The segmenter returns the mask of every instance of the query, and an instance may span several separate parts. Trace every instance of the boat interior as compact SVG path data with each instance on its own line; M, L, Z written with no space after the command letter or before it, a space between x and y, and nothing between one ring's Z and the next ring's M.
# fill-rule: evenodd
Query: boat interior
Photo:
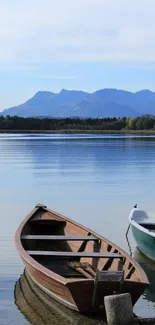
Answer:
M42 265L52 271L66 278L87 278L92 279L95 277L97 270L101 271L108 276L120 277L119 271L122 272L125 279L129 279L133 281L140 281L139 272L128 256L121 254L117 248L106 240L98 238L97 236L92 233L88 232L88 230L77 225L53 212L43 209L38 209L33 215L25 224L21 233L21 242L23 247L28 253L34 259Z
M155 232L155 223L147 222L143 222L139 223L139 225L145 228L146 229L147 229L152 232Z

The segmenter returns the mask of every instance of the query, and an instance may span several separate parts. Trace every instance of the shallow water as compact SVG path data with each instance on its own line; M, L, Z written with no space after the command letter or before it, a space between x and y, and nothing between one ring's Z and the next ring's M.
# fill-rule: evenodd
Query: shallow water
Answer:
M77 135L17 134L1 134L0 139L0 204L1 208L0 221L0 241L1 245L0 256L0 325L17 324L25 325L29 323L19 311L14 303L14 284L23 271L23 265L16 251L14 244L14 234L19 224L22 220L38 202L44 203L49 207L87 226L116 243L124 249L129 251L125 236L128 223L128 213L135 203L146 210L154 211L155 158L155 136L111 135ZM135 312L142 316L155 316L155 305L154 288L152 284L144 295L135 306ZM152 274L151 283L153 283L153 266L148 259L144 261L142 256L138 255L143 267L147 266L146 272ZM129 231L129 238L133 254L136 255L135 246L131 233Z

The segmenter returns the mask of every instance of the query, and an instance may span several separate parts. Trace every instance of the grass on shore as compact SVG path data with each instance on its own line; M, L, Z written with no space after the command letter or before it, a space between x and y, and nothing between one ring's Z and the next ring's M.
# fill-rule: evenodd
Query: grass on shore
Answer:
M108 134L137 134L148 135L155 134L155 130L129 130L125 129L119 130L75 130L72 129L68 130L63 129L59 130L10 130L0 129L0 133L8 133L12 134L21 133L33 133L44 134L42 133L53 134L63 133L70 134Z

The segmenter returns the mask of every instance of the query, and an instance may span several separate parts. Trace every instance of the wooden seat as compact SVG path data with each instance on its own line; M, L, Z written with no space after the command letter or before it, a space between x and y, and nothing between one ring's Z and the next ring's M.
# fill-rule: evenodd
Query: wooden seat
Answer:
M120 282L123 279L124 275L124 271L120 271L118 270L114 271L110 270L102 271L103 270L99 271L98 269L98 281L114 281L118 282L116 281Z
M99 241L100 239L90 235L86 236L74 236L58 235L23 235L22 234L21 239L32 240L53 240L70 241Z
M119 254L112 253L114 254L107 253L89 252L75 252L53 251L44 251L32 250L28 250L27 253L32 256L34 255L37 256L45 256L62 257L75 257L97 258L113 258L124 259L122 258L124 257Z

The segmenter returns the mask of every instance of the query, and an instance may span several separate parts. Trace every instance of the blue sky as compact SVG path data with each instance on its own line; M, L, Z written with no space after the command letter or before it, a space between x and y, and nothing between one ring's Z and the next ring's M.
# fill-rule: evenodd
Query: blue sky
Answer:
M154 76L155 66L155 39L154 35L155 25L155 0L142 1L124 0L43 0L28 0L24 2L20 0L6 0L0 2L0 110L22 103L31 97L39 90L46 90L58 92L63 88L68 89L79 89L91 92L103 88L116 88L134 91L141 89L149 89L155 91L155 80Z

